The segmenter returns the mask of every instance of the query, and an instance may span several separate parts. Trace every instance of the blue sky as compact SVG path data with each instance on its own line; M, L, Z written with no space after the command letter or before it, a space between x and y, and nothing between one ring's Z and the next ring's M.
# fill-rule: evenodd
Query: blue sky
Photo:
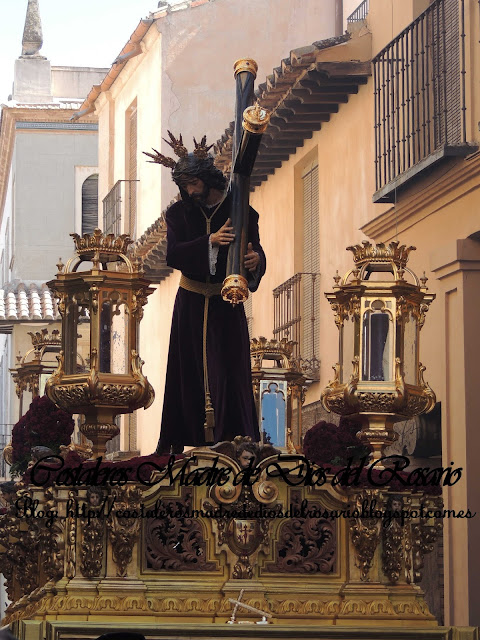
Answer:
M53 65L63 65L109 67L136 27L139 21L157 8L158 0L39 0L40 13L42 22L44 44L41 53L48 58ZM21 53L21 44L27 4L27 0L0 0L2 19L0 29L0 104L6 102L12 89L14 61Z

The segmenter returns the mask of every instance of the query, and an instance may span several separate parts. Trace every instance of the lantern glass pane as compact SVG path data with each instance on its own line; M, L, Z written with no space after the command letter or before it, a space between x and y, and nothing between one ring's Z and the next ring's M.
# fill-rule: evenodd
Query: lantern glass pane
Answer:
M362 379L369 381L389 381L393 379L393 324L390 314L385 310L378 309L373 311L368 310L363 314L362 339Z
M41 357L41 362L43 367L43 371L41 377L45 375L48 378L56 369L58 365L57 356L58 358L60 347L47 345L43 350ZM41 392L40 395L44 395Z
M261 380L260 385L261 411L260 420L261 428L265 433L264 438L273 445L282 447L286 446L286 432L287 382L284 380Z
M404 360L403 364L404 368L405 382L409 384L416 385L418 384L418 351L417 347L418 335L418 327L416 318L411 314L410 314L404 326Z
M75 295L66 299L66 312L62 328L63 338L64 362L64 370L67 375L73 375L82 373L89 368L90 340L90 330L89 321L88 304L82 304Z
M102 305L100 320L100 371L104 373L123 374L128 373L126 355L129 353L127 316L124 304L120 305L115 304L110 300L105 300Z
M354 349L355 347L355 323L352 317L350 317L345 319L343 328L341 330L343 333L342 347L341 362L342 366L341 373L341 382L345 383L349 381L353 371L353 360L355 353Z
M130 352L128 346L128 317L125 312L125 305L123 304L118 308L117 312L113 314L111 328L112 332L111 339L111 372L115 374L124 374L128 373L127 354Z
M45 386L46 382L49 378L51 375L51 373L41 373L39 377L39 396L43 396L45 393Z
M100 352L99 365L100 372L106 373L110 373L111 359L111 336L112 308L111 302L107 300L103 302L100 315L100 325L99 348Z
M82 309L79 318L77 338L77 360L76 369L78 373L84 373L90 371L90 319L87 309Z

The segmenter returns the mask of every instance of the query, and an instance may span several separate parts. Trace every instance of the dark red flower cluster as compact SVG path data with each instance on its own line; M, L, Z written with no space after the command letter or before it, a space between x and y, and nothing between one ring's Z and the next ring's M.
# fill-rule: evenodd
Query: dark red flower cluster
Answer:
M364 465L355 482L355 486L368 488L374 487L385 487L385 476L380 468L367 471L368 461L372 449L369 445L363 446L355 435L361 429L361 425L353 420L342 417L338 427L334 424L321 421L306 432L304 440L303 449L305 457L320 466L328 467L330 473L337 474L347 467L349 459L353 459L349 468L354 469L361 461L363 457L367 456L366 464ZM399 471L395 476L389 479L387 490L400 492L408 489L408 473ZM431 484L421 488L422 493L430 495L441 495L442 491L441 486Z
M356 436L356 433L362 428L359 423L347 418L342 417L338 426L332 423L321 421L306 432L303 445L303 451L306 458L321 466L327 464L338 466L344 466L351 457L354 461L359 460L364 456L368 456L371 452L371 448L362 444Z
M59 408L46 396L34 398L29 409L13 428L12 433L12 466L11 471L12 475L18 475L26 469L31 456L31 448L37 446L45 446L57 453L61 445L69 445L74 428L74 422L71 414Z

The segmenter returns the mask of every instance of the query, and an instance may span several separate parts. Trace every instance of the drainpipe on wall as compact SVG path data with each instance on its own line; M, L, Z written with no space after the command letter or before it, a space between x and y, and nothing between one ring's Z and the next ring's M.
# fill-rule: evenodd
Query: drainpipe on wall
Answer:
M335 36L339 36L343 34L343 0L336 0L335 7Z

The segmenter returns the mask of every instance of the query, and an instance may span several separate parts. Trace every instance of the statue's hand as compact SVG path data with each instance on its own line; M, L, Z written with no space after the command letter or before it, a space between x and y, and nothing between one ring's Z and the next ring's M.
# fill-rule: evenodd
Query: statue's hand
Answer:
M245 259L244 264L245 268L251 272L254 272L258 266L260 262L260 257L258 253L253 250L253 246L250 241L247 248L247 253L244 257Z
M229 217L222 227L216 232L210 235L210 239L212 246L226 246L230 244L235 238L233 231L233 226L231 226L231 220Z

